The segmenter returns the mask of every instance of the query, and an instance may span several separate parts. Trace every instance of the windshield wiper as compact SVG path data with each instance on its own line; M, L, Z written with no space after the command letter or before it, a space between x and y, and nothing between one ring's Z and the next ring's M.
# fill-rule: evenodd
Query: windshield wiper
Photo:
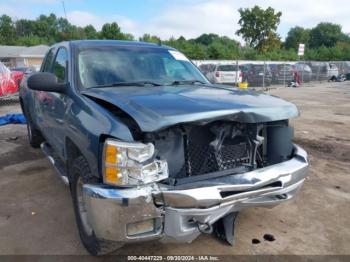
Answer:
M93 87L94 88L99 88L112 87L137 86L143 87L147 85L157 86L161 86L162 85L151 81L135 81L133 82L119 82L106 84Z
M173 82L169 85L171 86L184 85L188 84L192 85L197 83L202 84L206 84L205 82L198 80L177 80Z

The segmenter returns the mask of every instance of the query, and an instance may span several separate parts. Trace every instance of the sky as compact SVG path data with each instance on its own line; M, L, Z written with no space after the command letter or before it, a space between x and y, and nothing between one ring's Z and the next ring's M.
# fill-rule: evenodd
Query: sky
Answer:
M182 36L189 38L194 38L204 33L214 33L231 37L240 40L234 33L238 30L239 8L248 8L257 5L266 8L271 5L276 11L282 11L281 23L278 28L278 32L283 39L287 34L290 28L297 25L308 28L314 27L320 22L333 22L341 25L346 33L350 32L350 8L345 0L268 0L263 1L251 0L240 1L234 0L64 0L68 20L73 24L80 26L92 24L99 30L105 22L117 22L124 32L133 34L136 38L146 33L159 36L163 39ZM59 16L64 16L62 0L0 0L0 15L6 14L15 19L25 18L34 19L40 15L53 13Z

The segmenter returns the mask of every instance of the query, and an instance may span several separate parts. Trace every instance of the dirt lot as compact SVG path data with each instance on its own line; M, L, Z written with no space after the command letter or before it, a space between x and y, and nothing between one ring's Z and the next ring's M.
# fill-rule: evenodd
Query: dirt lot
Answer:
M147 255L174 254L182 255L269 254L350 254L350 130L350 82L335 84L324 84L312 87L294 88L283 88L271 90L271 94L279 96L297 104L301 112L301 117L292 121L295 128L295 142L304 147L310 155L311 168L309 177L297 198L273 209L256 208L242 211L239 217L236 230L236 244L233 248L221 242L212 236L202 236L191 244L161 244L157 242L129 245L115 253L132 255L137 254ZM0 254L87 254L80 242L74 218L69 191L57 177L49 162L39 150L30 149L27 142L25 126L17 125L0 127L0 241ZM10 112L19 112L18 106L0 106L0 115ZM263 239L264 234L272 234L276 241L270 242ZM254 238L260 240L260 244L251 244Z

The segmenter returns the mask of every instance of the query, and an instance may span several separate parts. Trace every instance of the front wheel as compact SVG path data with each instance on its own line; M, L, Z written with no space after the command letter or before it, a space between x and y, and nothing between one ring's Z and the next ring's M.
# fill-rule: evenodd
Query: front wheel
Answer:
M108 254L116 250L121 247L118 243L99 239L97 238L89 221L87 209L87 204L83 196L83 188L84 184L91 183L97 183L98 179L92 175L88 164L86 160L83 156L80 156L74 160L69 169L70 177L70 185L73 204L76 220L81 240L84 246L89 253L95 256Z

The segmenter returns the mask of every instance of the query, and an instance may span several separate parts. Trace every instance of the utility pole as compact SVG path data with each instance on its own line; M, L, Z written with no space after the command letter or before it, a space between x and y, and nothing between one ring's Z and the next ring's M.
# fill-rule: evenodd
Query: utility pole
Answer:
M305 44L299 44L298 53L298 58L299 56L298 63L300 64L301 60L301 56L304 56L305 48ZM301 67L302 69L302 74L301 72L302 76L301 85L303 84L303 75L304 67L304 63L300 65L303 66ZM298 74L298 72L296 69L296 73Z
M65 5L64 1L62 0L63 12L64 10L65 17L68 22L66 11L65 6Z

